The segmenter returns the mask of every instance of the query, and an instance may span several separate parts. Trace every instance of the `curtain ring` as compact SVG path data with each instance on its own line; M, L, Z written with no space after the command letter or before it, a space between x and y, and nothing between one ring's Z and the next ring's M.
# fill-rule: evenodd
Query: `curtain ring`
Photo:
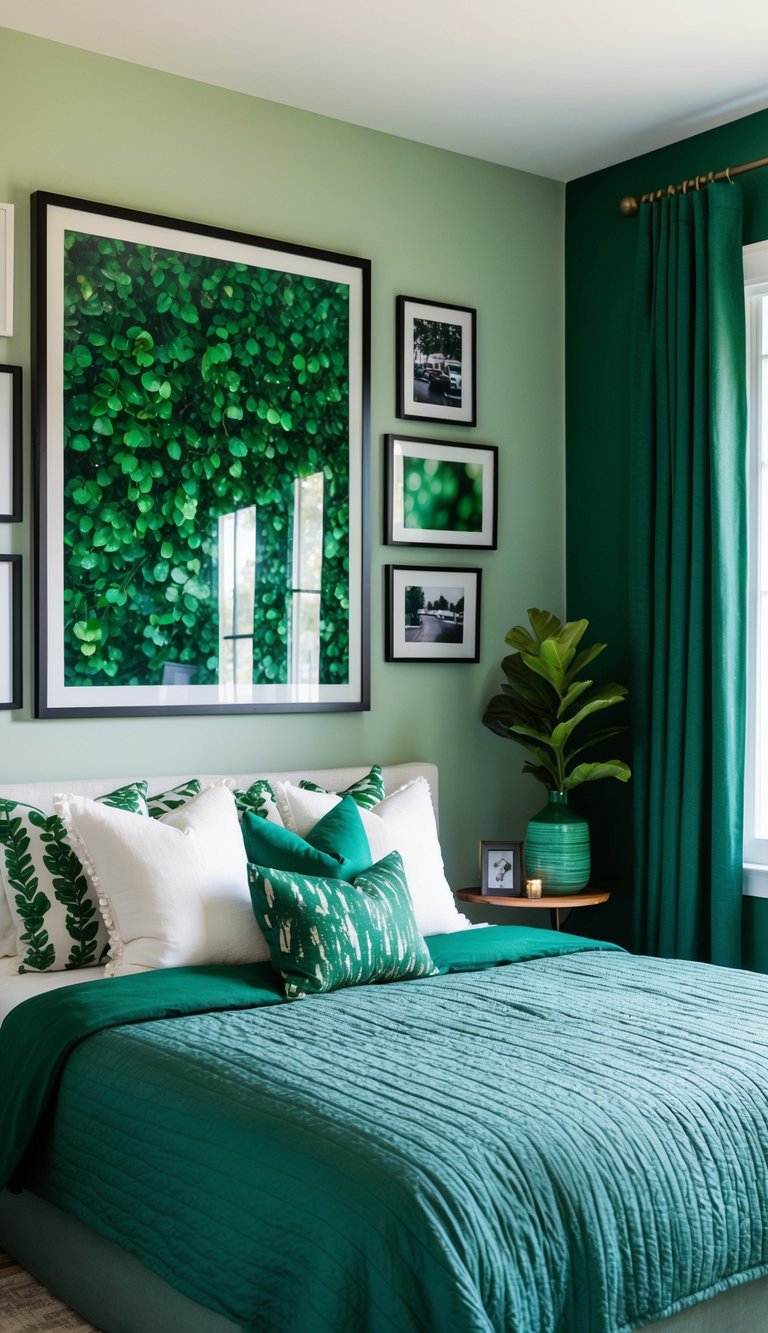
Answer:
M667 197L675 197L676 191L674 184L670 184L667 188Z
M683 195L687 195L689 186L689 182L687 179L682 183L682 187L681 187Z
M729 184L733 185L734 183L731 176L731 169L729 166L725 171L725 177Z
M707 175L707 184L711 184L714 180L714 171L710 170Z
M695 181L695 187L697 192L701 191L700 190L700 185L701 177L697 174Z

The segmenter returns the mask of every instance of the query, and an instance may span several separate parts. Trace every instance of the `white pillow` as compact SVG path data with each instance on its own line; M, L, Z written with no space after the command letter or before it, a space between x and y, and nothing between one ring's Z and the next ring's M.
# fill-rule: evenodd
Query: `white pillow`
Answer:
M419 777L387 797L370 811L359 811L370 846L372 861L378 861L395 849L401 854L418 926L422 935L450 933L470 927L469 919L459 913L446 878L429 786L425 778ZM342 798L332 793L317 793L286 782L275 785L278 806L287 826L303 837Z
M92 879L109 934L111 954L105 975L112 976L161 967L269 960L269 950L253 915L247 877L247 862L234 797L227 786L216 784L160 819L148 819L77 796L56 796L55 807L66 828L68 840Z

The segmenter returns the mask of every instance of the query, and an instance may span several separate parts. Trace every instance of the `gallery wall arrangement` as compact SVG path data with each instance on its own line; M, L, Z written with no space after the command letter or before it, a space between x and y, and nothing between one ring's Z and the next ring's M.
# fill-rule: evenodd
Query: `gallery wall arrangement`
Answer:
M384 437L384 542L389 545L495 550L498 542L498 446L390 433ZM477 311L473 308L401 295L396 298L396 414L400 419L473 427L477 421L476 371ZM476 663L480 661L480 612L482 569L465 567L386 565L385 570L385 655L387 662Z

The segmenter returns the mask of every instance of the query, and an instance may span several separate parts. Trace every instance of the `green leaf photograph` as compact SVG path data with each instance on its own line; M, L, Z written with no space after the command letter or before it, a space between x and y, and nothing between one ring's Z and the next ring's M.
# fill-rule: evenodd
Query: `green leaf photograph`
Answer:
M386 543L494 549L497 541L498 450L496 446L459 444L450 441L421 439L407 436L386 435L385 440Z
M147 217L59 206L55 196L37 196L61 276L61 289L46 276L46 334L61 351L60 367L48 357L45 499L50 521L44 571L57 643L48 645L47 692L39 707L77 711L338 706L363 706L362 495L365 455L367 261L281 247Z

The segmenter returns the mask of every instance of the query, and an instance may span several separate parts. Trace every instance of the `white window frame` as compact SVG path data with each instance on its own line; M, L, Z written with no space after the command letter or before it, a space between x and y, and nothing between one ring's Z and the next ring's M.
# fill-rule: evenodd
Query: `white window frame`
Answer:
M765 627L760 618L768 615L768 599L760 597L761 562L768 565L768 509L763 477L768 464L768 402L765 397L762 368L764 340L761 297L768 296L768 240L744 247L744 270L746 305L748 418L748 529L749 533L747 699L744 812L744 892L751 896L768 897L768 836L758 836L756 821L757 791L768 784L768 746L756 744L759 731L764 737L768 731L768 661L759 662L760 644L766 641ZM765 581L768 572L764 567L762 577Z

